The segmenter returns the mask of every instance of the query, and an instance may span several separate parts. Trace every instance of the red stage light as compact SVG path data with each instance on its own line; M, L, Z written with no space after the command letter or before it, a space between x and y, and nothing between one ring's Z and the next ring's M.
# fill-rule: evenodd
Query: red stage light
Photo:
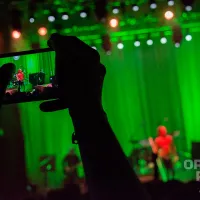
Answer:
M117 27L119 22L118 21L117 19L111 19L109 23L112 28L113 28Z
M19 39L21 36L21 32L14 30L12 33L12 37L15 39Z
M38 31L39 35L44 36L47 34L47 29L44 27L42 27L38 29Z

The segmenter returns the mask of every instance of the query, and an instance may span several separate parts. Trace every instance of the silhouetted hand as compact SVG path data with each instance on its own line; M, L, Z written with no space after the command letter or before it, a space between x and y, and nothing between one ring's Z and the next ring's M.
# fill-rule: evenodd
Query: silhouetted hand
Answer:
M104 66L100 62L100 56L98 52L74 36L62 36L58 34L53 34L49 40L48 45L55 50L56 54L56 66L55 75L59 90L59 96L58 100L54 101L46 102L42 103L40 107L42 111L46 112L69 108L69 110L78 110L86 108L89 106L101 106L101 101L102 87L104 78L106 71Z
M4 64L0 69L0 107L2 106L2 102L6 91L7 86L12 78L13 73L14 73L16 68L14 64L10 63L6 64Z

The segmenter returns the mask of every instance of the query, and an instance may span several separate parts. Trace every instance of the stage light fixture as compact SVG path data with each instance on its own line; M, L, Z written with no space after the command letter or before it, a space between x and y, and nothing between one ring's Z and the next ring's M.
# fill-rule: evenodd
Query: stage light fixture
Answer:
M81 11L80 14L81 19L82 18L86 18L88 15L86 11Z
M92 45L92 48L96 50L97 50L96 46Z
M69 19L69 15L66 13L62 13L62 18L61 16L62 20L68 20Z
M152 0L150 0L149 5L150 3L150 8L152 9L156 9L157 7L156 1Z
M19 60L20 56L14 56L13 59L15 60Z
M174 6L175 3L174 0L168 0L168 6Z
M47 34L47 29L44 27L42 27L38 29L38 31L39 35L44 36Z
M135 40L134 43L134 44L135 47L139 47L141 43L140 42L139 40Z
M136 4L135 3L132 7L132 10L136 12L139 11L139 6Z
M166 11L164 15L167 20L169 20L173 19L174 15L175 14L171 11Z
M48 21L50 22L54 22L56 18L55 16L55 12L51 12L51 13L48 17Z
M34 0L30 0L28 4L28 9L29 21L30 23L34 23L35 21L35 17L34 16L37 9L37 6Z
M185 10L188 12L192 11L192 6L191 5L187 5L186 7L185 5Z
M167 38L166 37L162 37L160 40L161 44L166 44L167 42Z
M153 45L153 40L152 39L148 39L147 42L148 47L149 46Z
M30 23L34 23L35 21L36 20L32 17L30 17L29 20Z
M191 41L192 39L192 35L188 34L185 36L186 41Z
M120 11L118 7L114 7L112 10L112 13L115 14L119 14Z
M106 19L108 15L107 6L107 0L102 0L100 1L95 1L95 13L97 20L105 22Z
M182 0L182 2L185 8L185 11L189 12L192 11L193 7L192 9L192 6L194 2L194 0Z
M178 43L175 43L175 47L178 48L180 47L180 43L176 42Z
M117 27L119 22L118 21L118 20L114 18L110 20L109 23L110 27L115 28Z
M117 44L117 48L121 50L122 48L123 50L124 46L122 42L120 42Z
M109 54L109 51L110 53L112 49L112 45L110 39L110 37L107 33L106 35L103 35L102 38L102 48L103 48L105 52Z
M16 30L13 30L12 33L12 37L15 39L19 39L21 36L21 32Z

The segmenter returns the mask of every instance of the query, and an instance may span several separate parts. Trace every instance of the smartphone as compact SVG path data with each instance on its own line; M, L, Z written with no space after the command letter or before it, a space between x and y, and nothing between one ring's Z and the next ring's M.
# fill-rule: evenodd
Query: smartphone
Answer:
M55 52L50 48L41 49L12 53L4 54L0 55L0 68L4 64L8 63L12 63L16 65L16 70L6 90L5 97L2 104L11 104L27 102L45 100L56 99L57 95L57 88L55 76Z

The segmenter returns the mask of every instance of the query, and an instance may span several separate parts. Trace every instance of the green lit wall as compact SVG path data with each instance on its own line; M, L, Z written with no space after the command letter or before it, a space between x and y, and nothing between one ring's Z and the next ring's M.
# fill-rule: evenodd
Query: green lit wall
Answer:
M200 70L199 66L200 60L198 53L200 42L200 33L193 33L193 40L189 42L183 41L181 48L175 48L170 36L166 45L160 44L159 37L155 38L153 46L147 46L144 40L139 48L134 47L132 40L124 41L124 50L118 50L115 43L113 43L112 55L106 55L101 49L100 45L97 47L100 51L102 63L104 63L107 69L103 92L103 104L113 129L126 154L130 153L132 146L129 139L139 140L146 139L150 136L156 136L156 126L163 122L168 128L169 132L176 130L181 130L182 139L177 141L178 151L186 151L191 149L191 142L200 140L199 128L200 98L200 80L199 78ZM34 183L43 183L43 177L39 171L39 158L41 155L52 154L56 155L57 171L49 175L49 186L57 187L62 184L63 177L62 160L72 146L71 141L71 135L73 131L72 123L67 110L61 111L54 113L41 113L38 108L40 104L37 102L19 105L21 121L21 125L25 140L25 144L27 171L30 180ZM45 56L39 61L45 63L46 71L50 71L48 58ZM36 64L32 70L36 72L40 64ZM168 122L164 122L164 118L168 118ZM83 175L82 168L79 173ZM33 63L38 63L35 59Z

